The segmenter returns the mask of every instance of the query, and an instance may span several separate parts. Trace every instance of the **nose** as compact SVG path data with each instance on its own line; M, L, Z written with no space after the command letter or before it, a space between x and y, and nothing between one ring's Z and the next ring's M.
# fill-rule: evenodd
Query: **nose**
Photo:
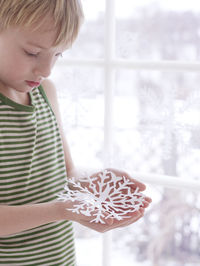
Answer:
M52 66L51 61L46 61L45 60L38 62L39 63L35 66L34 73L35 75L43 78L47 78L51 73Z

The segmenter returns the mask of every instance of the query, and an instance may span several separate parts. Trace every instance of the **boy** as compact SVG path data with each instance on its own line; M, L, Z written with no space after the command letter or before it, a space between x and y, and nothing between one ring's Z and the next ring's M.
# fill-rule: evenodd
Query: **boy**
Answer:
M130 218L119 221L110 218L106 220L106 224L98 224L90 223L91 217L73 213L67 209L73 209L73 202L56 202L56 195L62 191L67 177L78 176L73 163L68 146L63 133L56 94L55 86L47 79L57 59L67 48L71 46L77 35L83 18L81 6L79 0L0 0L0 265L75 265L75 258L72 223L68 220L75 221L100 232L104 232L120 226L124 226L134 222L143 216L144 208L148 206L150 199L146 198L143 208L132 214ZM135 180L136 185L143 191L146 187ZM116 170L112 170L119 175L126 174Z

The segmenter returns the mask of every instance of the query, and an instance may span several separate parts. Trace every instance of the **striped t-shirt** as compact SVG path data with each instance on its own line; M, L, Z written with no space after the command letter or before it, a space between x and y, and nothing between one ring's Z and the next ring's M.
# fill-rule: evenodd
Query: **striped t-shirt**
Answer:
M61 192L66 181L66 172L62 144L55 116L52 110L42 87L34 88L30 94L31 104L30 106L21 105L0 94L0 205L18 205L48 202L55 200L57 193ZM0 238L0 265L30 266L31 265L38 266L43 265L48 266L75 265L74 244L72 223L69 221L62 221L48 224L19 233Z

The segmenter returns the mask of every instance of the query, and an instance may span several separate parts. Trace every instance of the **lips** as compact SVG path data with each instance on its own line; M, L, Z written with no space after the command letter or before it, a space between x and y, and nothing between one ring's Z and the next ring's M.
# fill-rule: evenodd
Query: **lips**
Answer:
M33 88L34 87L38 87L40 84L40 82L28 81L25 82L29 85L27 86L29 86Z

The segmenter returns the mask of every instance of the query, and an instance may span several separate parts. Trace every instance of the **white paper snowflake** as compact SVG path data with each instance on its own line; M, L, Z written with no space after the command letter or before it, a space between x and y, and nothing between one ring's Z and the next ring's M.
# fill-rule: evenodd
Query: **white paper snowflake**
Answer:
M134 183L123 176L117 176L111 171L104 170L102 173L95 177L83 179L78 182L76 182L74 178L70 179L70 184L74 189L70 189L68 185L65 185L63 193L58 194L58 199L62 201L66 201L79 202L75 204L73 209L68 209L75 213L84 215L89 216L93 215L95 218L90 221L91 222L106 224L103 219L107 219L111 217L116 219L121 220L128 217L128 213L132 213L140 209L143 205L144 195L139 192L139 188L136 188L133 193L133 190ZM86 186L81 185L87 182L89 184Z

